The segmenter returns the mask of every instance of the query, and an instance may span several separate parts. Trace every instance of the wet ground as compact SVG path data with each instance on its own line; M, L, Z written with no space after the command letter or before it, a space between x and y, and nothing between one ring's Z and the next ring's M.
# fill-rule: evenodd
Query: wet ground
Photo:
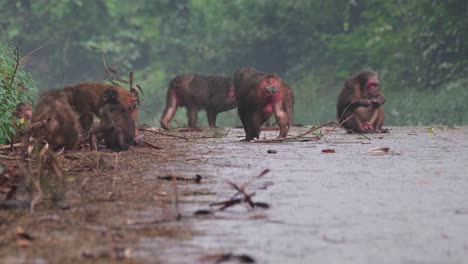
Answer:
M323 129L320 141L309 135L308 141L275 143L262 143L240 142L244 135L242 129L229 129L226 136L219 132L217 136L186 140L173 138L164 142L154 139L153 144L164 146L163 150L150 150L154 158L142 157L137 168L127 168L116 174L134 171L136 184L143 192L133 197L113 185L103 185L103 189L114 187L114 196L110 203L100 204L104 211L106 207L119 208L98 217L92 217L85 230L112 230L106 233L122 233L124 243L113 242L124 252L126 262L161 263L215 263L216 259L207 256L222 254L246 255L261 263L468 263L468 127L449 128L445 127L393 127L390 134L369 134L371 140L339 130ZM246 203L219 210L209 204L230 199L236 192L227 182L228 180L240 186L265 169L270 169L269 173L253 181L246 189L248 193L255 192L254 201L270 204L269 209L249 208ZM71 260L99 259L107 262L119 259L115 257L98 256L84 245ZM203 176L200 183L161 180L161 175L173 175L189 179L197 174ZM46 264L52 250L40 254L28 249L27 260L36 253ZM17 250L8 257L9 263L20 263ZM23 213L15 218L8 218L0 212L0 216L11 221L27 221ZM289 135L295 135L309 128L304 127L291 130ZM263 132L267 138L274 138L278 131ZM197 210L210 210L210 214L195 216ZM135 148L134 152L145 153L142 149ZM0 249L0 255L5 256L5 251ZM112 215L112 220L105 216Z

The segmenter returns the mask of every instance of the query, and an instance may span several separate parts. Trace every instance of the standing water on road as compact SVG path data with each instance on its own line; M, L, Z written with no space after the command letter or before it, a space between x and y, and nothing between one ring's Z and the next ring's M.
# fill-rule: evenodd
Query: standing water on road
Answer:
M468 127L430 129L405 127L392 129L390 134L370 134L371 141L357 135L347 134L341 130L328 133L320 140L280 143L263 143L240 142L244 135L241 129L231 129L226 137L214 139L201 139L190 145L187 150L189 157L174 169L174 164L156 164L158 170L176 174L203 175L202 185L185 185L179 188L194 194L181 197L179 206L183 221L194 227L195 235L186 239L141 239L135 249L135 255L147 260L156 255L170 263L195 263L203 261L203 256L221 254L247 255L255 259L256 263L465 263L468 258ZM256 192L253 201L268 203L270 208L253 210L243 204L230 207L207 216L193 216L195 211L210 209L209 203L225 201L237 192L227 183L227 179L240 186L265 169L270 169L269 173L251 183L247 188L248 193ZM306 130L306 128L295 128L289 134L294 135ZM263 132L268 139L276 136L278 132Z

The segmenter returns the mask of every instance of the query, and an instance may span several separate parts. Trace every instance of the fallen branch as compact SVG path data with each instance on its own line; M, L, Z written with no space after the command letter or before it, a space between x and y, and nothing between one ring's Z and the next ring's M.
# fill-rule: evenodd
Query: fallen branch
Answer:
M143 143L152 148L157 149L162 149L164 148L155 145L145 140L143 140Z
M0 150L9 149L11 148L11 145L9 144L5 145L0 145ZM22 143L15 143L14 142L13 147L17 147L22 146Z
M140 130L153 133L156 134L157 134L170 137L178 138L183 139L188 141L189 139L189 138L181 136L169 134L161 132L148 129L142 128L140 128Z
M251 199L254 195L255 197L255 193L248 194L245 189L255 180L265 175L271 170L266 169L259 174L253 177L247 181L243 183L240 187L234 183L230 181L226 181L231 187L237 191L229 200L213 203L210 204L210 207L216 206L220 206L219 210L221 211L232 206L239 204L246 203L253 209L256 207L260 207L265 209L269 208L269 204L261 202L255 202ZM240 195L244 196L240 198L235 198Z
M359 135L369 140L371 140L370 138L361 133L358 133L350 130L342 126L343 122L344 123L351 118L355 116L353 114L346 119L340 123L333 121L325 123L317 127L313 127L310 129L298 135L292 137L286 138L265 139L253 141L255 143L264 143L279 142L283 142L300 138L312 132L322 128L333 124L336 125L350 133Z
M160 180L172 181L176 181L191 182L200 183L202 178L201 175L197 174L194 178L188 178L176 176L169 175L165 176L158 176L157 178Z
M20 160L23 158L19 157L14 157L3 155L0 154L0 158L2 159L11 160Z

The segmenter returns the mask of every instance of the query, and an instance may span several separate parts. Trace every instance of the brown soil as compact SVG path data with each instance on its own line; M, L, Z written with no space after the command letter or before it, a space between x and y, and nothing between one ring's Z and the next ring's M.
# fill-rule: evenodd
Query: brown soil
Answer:
M177 203L178 197L176 184L164 178L155 181L154 178L169 176L160 172L158 164L166 166L174 166L184 158L192 140L167 136L149 131L144 131L144 143L126 152L117 153L104 151L92 152L88 150L68 151L58 156L58 160L64 174L64 185L54 185L49 182L58 180L56 176L45 174L53 180L42 179L43 198L32 213L29 209L18 209L0 210L0 258L3 263L31 263L35 262L60 263L75 263L90 259L97 262L115 263L140 263L139 258L132 258L132 246L141 236L150 237L169 237L179 239L189 239L193 235L190 227L178 221ZM171 134L189 138L200 138L217 137L219 132L179 133L173 131ZM29 201L33 194L27 189L28 184L22 182L14 199ZM20 172L24 166L22 162L2 159L0 164L5 168L16 166ZM17 232L29 234L32 240L22 238ZM177 186L195 183L189 181L177 181ZM192 175L169 175L191 179ZM149 173L156 176L149 179L143 176ZM169 225L163 225L159 223L174 223ZM151 216L146 212L154 212Z

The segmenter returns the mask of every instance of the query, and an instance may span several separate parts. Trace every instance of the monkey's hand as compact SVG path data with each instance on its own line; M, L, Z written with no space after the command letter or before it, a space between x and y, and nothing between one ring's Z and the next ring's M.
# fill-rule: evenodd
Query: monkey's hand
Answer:
M368 107L372 105L372 101L368 99L361 99L356 103L360 106Z
M385 98L383 96L379 96L375 98L373 98L369 101L371 101L373 106L379 106L384 104L385 102Z

